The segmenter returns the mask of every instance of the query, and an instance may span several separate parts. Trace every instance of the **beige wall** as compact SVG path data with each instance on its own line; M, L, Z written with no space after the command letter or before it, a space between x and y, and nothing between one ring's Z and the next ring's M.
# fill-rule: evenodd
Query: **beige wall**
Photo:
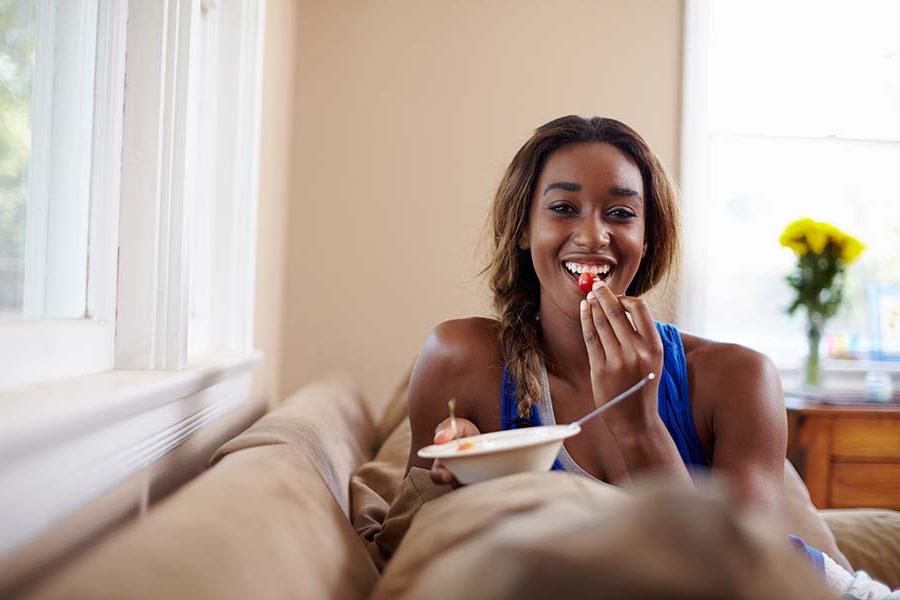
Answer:
M287 393L327 371L349 370L371 397L383 397L401 377L433 326L444 319L489 313L485 282L474 277L484 261L482 235L490 200L504 167L535 126L568 113L612 116L628 122L643 134L671 171L678 166L682 2L678 0L490 1L387 0L326 2L299 1L297 41L293 170L288 215L282 390ZM260 236L280 235L280 222L260 223ZM266 153L281 166L283 158L271 147Z
M299 20L299 4L293 0L268 0L266 10L261 103L261 130L257 251L256 262L255 347L263 351L266 359L255 375L253 392L256 397L265 396L271 404L281 398L281 365L286 265L285 246L288 204L292 193L292 165L296 69L295 61Z

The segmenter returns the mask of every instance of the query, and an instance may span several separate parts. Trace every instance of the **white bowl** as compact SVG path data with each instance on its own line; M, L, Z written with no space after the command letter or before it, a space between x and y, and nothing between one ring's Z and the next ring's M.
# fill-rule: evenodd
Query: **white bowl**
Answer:
M423 458L438 459L454 474L460 483L469 484L521 472L550 470L559 452L564 440L581 432L579 425L539 426L488 433L425 447L418 451L418 456ZM462 441L473 446L467 449L459 449Z

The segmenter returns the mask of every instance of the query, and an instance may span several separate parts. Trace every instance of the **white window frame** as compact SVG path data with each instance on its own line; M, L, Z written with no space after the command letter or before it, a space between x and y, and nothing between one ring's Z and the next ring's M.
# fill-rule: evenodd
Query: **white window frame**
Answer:
M197 135L217 141L207 155L193 157L195 164L214 167L199 180L194 182L196 199L205 221L205 229L192 231L206 244L199 263L192 271L192 276L203 275L203 282L194 291L199 293L191 298L192 308L198 312L188 320L197 333L190 333L188 360L208 349L249 350L252 346L252 325L253 286L245 284L251 277L255 261L256 212L252 205L256 196L257 171L239 167L255 162L259 152L259 111L248 111L246 107L260 105L260 86L239 86L235 91L234 78L219 75L218 63L236 66L239 81L251 75L257 70L258 51L252 42L254 18L245 18L244 12L254 8L239 0L200 0L208 28L202 55L213 60L198 93L209 94L215 99L215 105L202 110ZM221 44L222 40L240 40L239 44Z
M198 122L188 118L201 90L199 78L190 75L198 69L200 8L215 12L218 36L238 41L231 56L219 56L221 60L240 65L240 80L258 81L260 53L255 38L259 14L244 18L242 12L255 6L238 0L194 1L136 4L129 22L129 58L154 75L140 78L126 90L126 127L124 144L120 262L119 280L116 367L127 369L181 369L187 364L189 249L189 217L198 182L187 176L197 151ZM245 108L259 105L260 84L235 87L235 80L220 78L217 138L226 140L217 156L215 178L218 184L215 210L217 234L212 252L210 320L215 323L210 345L214 351L249 351L252 346L252 316L256 215L254 211L257 185L256 170L238 167L258 163L259 111ZM170 33L165 38L148 32L147 23L157 23L159 28ZM147 223L159 223L156 231Z
M128 63L139 69L139 76L130 78L125 94L125 127L123 144L118 293L117 302L116 367L127 369L180 369L185 365L187 330L188 257L185 251L187 241L185 197L190 197L191 187L184 175L194 133L187 130L190 89L192 28L196 28L199 2L131 2L128 29Z

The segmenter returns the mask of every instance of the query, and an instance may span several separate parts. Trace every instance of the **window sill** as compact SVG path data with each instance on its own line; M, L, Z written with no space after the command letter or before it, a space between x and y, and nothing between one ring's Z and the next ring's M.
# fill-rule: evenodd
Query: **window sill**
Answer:
M864 381L866 373L874 371L887 372L890 376L895 390L900 389L900 361L878 361L856 360L824 359L821 364L822 391L861 393L865 387ZM789 368L779 367L784 390L800 390L802 381L803 373L802 367L795 367Z
M0 558L116 486L125 479L159 459L220 418L254 402L250 394L252 369L261 361L260 353L211 355L179 371L137 371L115 370L8 390L0 393L0 487L5 492L0 498Z

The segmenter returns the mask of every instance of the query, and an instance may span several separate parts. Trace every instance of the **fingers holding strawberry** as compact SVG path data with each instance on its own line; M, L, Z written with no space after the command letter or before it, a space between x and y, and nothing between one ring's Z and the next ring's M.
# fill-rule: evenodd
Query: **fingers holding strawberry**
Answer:
M604 420L613 432L633 430L657 415L658 384L663 364L663 352L662 343L646 303L641 299L615 295L603 281L595 280L591 291L581 305L580 314L583 336L588 352L595 403L599 407L652 371L658 378L643 388L640 401L624 402L604 415Z

